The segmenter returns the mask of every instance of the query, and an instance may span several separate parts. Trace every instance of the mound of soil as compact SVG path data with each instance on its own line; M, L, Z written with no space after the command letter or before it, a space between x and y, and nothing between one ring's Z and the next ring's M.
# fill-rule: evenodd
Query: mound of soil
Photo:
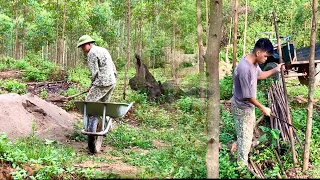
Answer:
M66 135L72 133L73 124L76 120L74 117L63 109L57 106L42 99L37 96L30 93L21 96L17 94L13 93L7 94L0 94L0 121L1 125L0 128L0 132L6 132L10 140L14 140L21 137L26 137L32 133L32 127L35 122L36 127L35 132L40 138L43 138L65 142L67 139Z

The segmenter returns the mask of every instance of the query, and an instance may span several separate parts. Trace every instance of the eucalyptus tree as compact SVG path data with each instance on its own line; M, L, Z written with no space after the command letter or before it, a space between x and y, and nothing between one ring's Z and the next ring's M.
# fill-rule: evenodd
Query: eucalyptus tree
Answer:
M220 112L220 97L219 74L219 54L221 38L222 16L222 0L210 0L210 20L208 42L208 49L206 52L206 58L208 69L208 95L207 118L207 154L206 158L207 172L207 178L219 178L219 134Z
M305 142L304 151L303 166L303 170L307 170L309 166L310 147L311 141L312 130L313 104L314 99L313 97L314 93L315 77L315 63L314 65L315 60L315 56L316 36L317 31L318 11L318 0L313 0L312 11L312 24L310 42L310 50L309 77L310 75L309 82L308 105L307 112L307 122L306 127Z

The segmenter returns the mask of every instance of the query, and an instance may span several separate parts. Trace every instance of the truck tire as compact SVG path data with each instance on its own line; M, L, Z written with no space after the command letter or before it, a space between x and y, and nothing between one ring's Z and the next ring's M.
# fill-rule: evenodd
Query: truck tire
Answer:
M93 153L98 153L100 151L103 140L103 136L98 136L88 135L88 147L90 152ZM88 131L91 132L97 132L101 131L102 127L101 122L99 119L101 118L92 118L89 122L89 126Z
M272 69L276 67L277 67L278 63L274 62L271 62L267 63L263 69L263 71L267 71ZM280 78L280 73L278 72L274 74L273 77L274 81L278 81Z

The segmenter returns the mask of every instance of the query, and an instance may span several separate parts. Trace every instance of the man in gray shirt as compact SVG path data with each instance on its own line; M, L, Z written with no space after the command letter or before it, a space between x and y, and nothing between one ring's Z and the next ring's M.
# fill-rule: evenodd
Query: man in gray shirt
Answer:
M271 112L270 108L266 107L259 102L256 98L257 84L257 80L265 79L277 72L280 72L282 64L278 64L278 66L268 71L262 71L258 64L263 63L267 60L268 56L272 56L274 47L268 38L262 38L257 41L253 50L251 53L243 57L242 58L234 70L233 85L232 110L235 121L237 135L238 163L242 163L244 165L248 165L248 156L251 147L253 135L253 131L255 124L255 118L254 107L258 107L262 111L265 116L270 116Z

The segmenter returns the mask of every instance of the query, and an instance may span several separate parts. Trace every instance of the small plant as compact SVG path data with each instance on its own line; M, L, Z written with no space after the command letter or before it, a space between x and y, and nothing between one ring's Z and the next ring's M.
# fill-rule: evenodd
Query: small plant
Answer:
M26 85L26 84L18 82L19 81L13 80L6 80L6 82L4 88L6 90L10 92L11 92L19 94L23 94L27 92Z
M266 142L264 141L270 140L272 145L273 145L273 147L277 146L277 140L279 139L280 131L281 130L275 129L271 129L267 127L261 126L258 127L261 129L264 133L265 131L265 134L261 136L258 140L261 142Z
M42 99L46 99L48 97L48 93L44 87L42 90L41 88L40 96Z
M24 59L20 59L22 60L17 60L14 66L15 69L26 69L30 66L28 62Z
M35 67L31 67L31 66L27 68L24 74L24 78L23 79L27 81L45 81L47 78L46 73Z
M80 120L79 120L73 123L73 132L69 137L69 139L77 141L79 141L83 142L87 141L87 136L81 133L81 131L83 126L83 122Z

